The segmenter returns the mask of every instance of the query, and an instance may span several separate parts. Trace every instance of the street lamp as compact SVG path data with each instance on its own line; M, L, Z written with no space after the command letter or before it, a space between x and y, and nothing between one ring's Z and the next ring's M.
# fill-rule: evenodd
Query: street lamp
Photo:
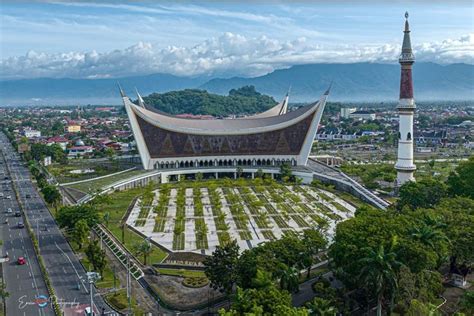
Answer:
M100 279L100 274L96 272L92 272L92 271L86 273L90 288L90 314L91 316L94 315L93 302L93 286L94 282Z

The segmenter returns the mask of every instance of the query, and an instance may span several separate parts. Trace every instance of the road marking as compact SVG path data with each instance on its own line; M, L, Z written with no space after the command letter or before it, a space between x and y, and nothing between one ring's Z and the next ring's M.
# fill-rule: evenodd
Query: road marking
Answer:
M60 250L63 255L67 258L74 270L79 280L81 280L81 277L72 262L68 255L60 248L56 242L55 243L56 247ZM87 287L81 282L87 294L88 292L89 294Z

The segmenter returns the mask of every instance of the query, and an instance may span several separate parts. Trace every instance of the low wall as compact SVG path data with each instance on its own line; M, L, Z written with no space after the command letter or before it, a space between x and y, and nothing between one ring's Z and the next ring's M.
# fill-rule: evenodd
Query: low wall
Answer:
M342 179L336 178L326 175L314 173L313 175L314 179L318 180L326 184L332 185L337 189L351 194L355 196L365 202L377 208L384 209L388 208L388 203L384 202L382 199L375 196L371 196L371 192L366 192L363 187L359 187L355 184L350 181L347 181Z

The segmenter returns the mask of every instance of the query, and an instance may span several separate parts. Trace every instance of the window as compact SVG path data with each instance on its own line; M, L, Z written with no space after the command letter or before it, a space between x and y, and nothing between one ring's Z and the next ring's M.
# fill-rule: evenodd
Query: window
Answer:
M399 131L398 135L398 139L401 139L401 133Z
M411 140L412 139L410 131L407 135L407 140Z

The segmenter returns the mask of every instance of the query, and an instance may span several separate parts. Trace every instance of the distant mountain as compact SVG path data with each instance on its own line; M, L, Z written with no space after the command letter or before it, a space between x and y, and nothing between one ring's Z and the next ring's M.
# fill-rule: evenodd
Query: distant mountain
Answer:
M314 100L333 82L330 99L335 100L365 101L394 100L398 99L400 71L400 66L395 64L356 63L354 64L313 64L293 66L287 69L277 70L266 75L254 78L244 78L236 77L228 79L212 79L199 87L214 93L224 94L232 88L247 85L254 85L259 92L281 98L291 85L291 93L290 102L300 102ZM419 100L474 100L474 66L466 64L455 64L444 66L432 63L415 63L413 70L415 98Z
M398 99L400 68L399 64L355 63L353 64L313 64L293 66L287 69L281 69L260 77L248 78L237 77L226 79L210 78L205 76L194 78L180 77L167 74L157 74L116 79L33 79L0 81L0 105L43 104L120 104L117 88L117 81L120 82L127 94L134 95L133 89L137 87L143 96L153 92L161 93L175 90L199 88L214 93L225 95L232 89L252 84L260 92L274 97L279 101L291 85L291 95L290 102L302 102L317 99L333 80L333 86L330 99L335 101L394 101ZM414 65L415 98L419 100L474 100L474 66L466 64L453 64L444 66L432 63L423 63L419 62Z
M164 92L189 88L194 88L206 82L209 78L205 77L192 78L180 77L168 74L152 74L152 75L128 77L116 79L72 79L68 78L56 79L48 78L16 80L0 81L0 106L10 104L14 105L33 104L121 104L117 85L118 81L126 93L132 97L135 97L135 87L139 90L140 94L145 95L155 92Z

